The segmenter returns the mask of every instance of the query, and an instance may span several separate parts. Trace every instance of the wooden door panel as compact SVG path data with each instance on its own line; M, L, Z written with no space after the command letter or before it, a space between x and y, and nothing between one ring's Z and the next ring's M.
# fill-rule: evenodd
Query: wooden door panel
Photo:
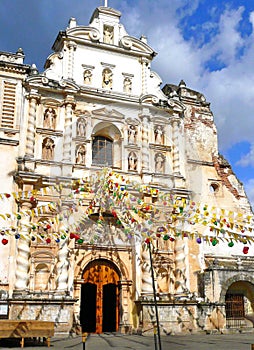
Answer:
M118 301L118 289L119 275L115 268L113 264L105 260L95 260L88 265L85 271L83 276L85 284L89 284L96 285L96 293L95 302L96 306L93 310L94 315L92 316L94 326L94 319L96 324L96 329L92 332L101 333L104 331L110 332L118 330L118 314L119 310Z
M96 304L97 286L94 284L88 283L86 283L82 285L81 292L81 307L80 320L82 327L82 331L91 333L96 331Z

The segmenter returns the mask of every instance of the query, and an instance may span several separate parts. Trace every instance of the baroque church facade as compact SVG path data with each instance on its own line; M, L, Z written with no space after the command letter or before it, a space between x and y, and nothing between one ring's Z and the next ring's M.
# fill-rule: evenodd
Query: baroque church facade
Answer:
M67 29L59 33L52 47L53 52L47 59L42 73L35 66L24 64L24 52L20 48L16 53L0 52L0 114L1 188L0 303L0 317L12 319L36 319L54 321L56 333L80 332L81 328L89 332L139 332L145 334L152 332L155 321L153 286L154 281L161 330L167 334L217 330L224 333L229 329L247 329L252 327L254 292L253 214L242 185L235 176L229 163L218 153L217 134L210 106L203 94L188 88L183 80L177 85L167 84L161 89L161 79L150 67L156 53L148 44L144 35L139 39L129 36L120 21L121 12L108 7L97 7L92 15L89 25L78 25L75 18L70 19ZM151 263L147 243L151 244L154 279L151 274Z

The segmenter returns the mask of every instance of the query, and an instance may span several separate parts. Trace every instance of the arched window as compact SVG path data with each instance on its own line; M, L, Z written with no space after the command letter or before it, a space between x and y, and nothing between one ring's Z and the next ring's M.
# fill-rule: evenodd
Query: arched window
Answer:
M113 162L113 141L105 137L101 136L96 136L93 141L92 150L93 164L96 165L112 166Z

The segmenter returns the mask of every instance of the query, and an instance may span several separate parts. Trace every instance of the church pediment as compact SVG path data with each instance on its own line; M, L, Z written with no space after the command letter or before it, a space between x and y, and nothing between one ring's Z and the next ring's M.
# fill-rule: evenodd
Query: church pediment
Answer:
M146 94L146 95L141 96L140 101L142 104L147 104L158 105L159 103L159 98L155 95L150 94Z
M72 81L70 80L59 80L61 81L53 80L48 78L44 75L32 75L34 76L30 76L26 79L26 83L30 85L43 86L47 87L46 86L60 89L59 88L66 90L77 91L80 89L79 86Z
M183 113L186 108L184 104L178 100L173 98L168 100L168 104L169 106L174 112Z
M78 39L78 38L87 40L96 41L100 40L101 35L100 34L99 30L98 30L95 28L87 26L76 26L78 27L68 29L66 33L67 33L67 35Z
M125 36L121 38L119 45L125 49L129 50L138 51L142 53L143 53L154 56L156 55L156 52L148 45L144 42L133 37L129 36Z
M102 117L105 119L109 118L110 120L114 119L115 120L122 120L124 119L124 115L123 114L119 112L114 109L106 108L103 108L92 111L93 116Z

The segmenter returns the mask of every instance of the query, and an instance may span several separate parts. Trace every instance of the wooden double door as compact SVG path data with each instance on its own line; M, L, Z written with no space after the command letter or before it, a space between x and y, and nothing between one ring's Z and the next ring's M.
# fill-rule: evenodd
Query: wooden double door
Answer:
M113 332L118 331L119 323L119 283L120 277L116 267L114 264L106 260L96 260L90 263L89 263L84 272L83 276L84 282L81 288L81 300L80 321L84 332L94 333Z

